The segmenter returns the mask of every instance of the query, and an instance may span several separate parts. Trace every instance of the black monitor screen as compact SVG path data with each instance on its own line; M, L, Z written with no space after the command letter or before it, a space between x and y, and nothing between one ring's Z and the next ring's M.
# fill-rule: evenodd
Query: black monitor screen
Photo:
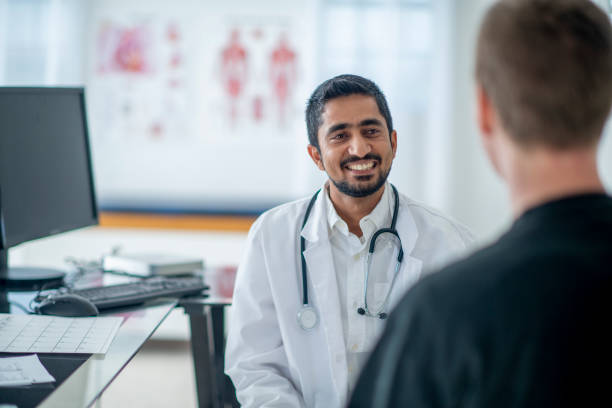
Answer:
M98 223L93 185L83 90L79 88L0 88L0 208L4 230L3 248L7 248L23 242Z

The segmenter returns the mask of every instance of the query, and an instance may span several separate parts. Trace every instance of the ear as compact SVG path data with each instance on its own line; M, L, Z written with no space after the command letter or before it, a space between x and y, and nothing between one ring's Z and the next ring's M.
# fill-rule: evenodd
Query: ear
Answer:
M325 171L325 170L321 156L320 152L318 148L311 144L307 145L307 150L309 155L320 170Z
M390 137L393 154L393 158L395 158L397 149L397 134L395 130L393 130Z
M496 135L499 131L497 114L484 88L478 83L476 88L477 108L477 120L480 131L482 145L488 158L496 172L503 178L500 165L499 144L500 140Z
M493 107L489 98L481 84L477 84L476 87L477 115L477 120L481 135L485 139L492 137L494 127L494 123L496 119Z

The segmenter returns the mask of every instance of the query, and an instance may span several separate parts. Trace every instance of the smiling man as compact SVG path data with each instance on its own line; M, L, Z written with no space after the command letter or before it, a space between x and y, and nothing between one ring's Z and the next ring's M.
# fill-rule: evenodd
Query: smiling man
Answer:
M313 196L283 205L264 213L253 225L237 276L226 353L226 369L236 388L238 399L244 407L340 407L345 403L362 365L382 330L388 313L405 291L431 269L457 258L473 240L466 228L434 210L401 195L387 180L397 148L397 136L384 95L373 82L355 75L341 75L324 82L314 92L308 102L306 117L309 140L308 153L318 168L326 173L329 180Z

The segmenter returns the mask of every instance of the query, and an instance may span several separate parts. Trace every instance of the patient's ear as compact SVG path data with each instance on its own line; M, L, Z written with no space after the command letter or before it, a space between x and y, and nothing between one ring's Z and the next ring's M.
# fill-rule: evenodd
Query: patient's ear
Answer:
M477 115L477 121L482 138L491 137L494 129L494 123L496 119L494 110L490 100L485 90L481 84L476 84L476 91Z
M487 156L495 171L503 178L501 166L501 155L504 151L500 146L500 141L498 137L499 130L498 117L496 112L484 88L478 83L476 88L477 108L477 120L480 132L480 136L482 144Z

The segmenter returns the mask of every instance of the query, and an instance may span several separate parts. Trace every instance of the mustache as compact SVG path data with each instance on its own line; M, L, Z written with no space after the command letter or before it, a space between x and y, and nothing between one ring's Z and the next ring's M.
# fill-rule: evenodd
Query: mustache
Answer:
M343 167L349 164L350 163L362 160L375 160L379 162L379 164L382 160L381 156L378 155L374 153L369 153L362 157L354 156L350 156L340 162L340 166Z

